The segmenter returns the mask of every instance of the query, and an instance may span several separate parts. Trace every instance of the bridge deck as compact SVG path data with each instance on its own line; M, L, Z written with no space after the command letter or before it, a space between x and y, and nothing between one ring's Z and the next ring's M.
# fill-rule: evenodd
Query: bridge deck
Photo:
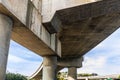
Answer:
M102 41L115 31L115 30L119 28L120 24L120 1L118 0L102 0L104 1L100 1L83 5L77 6L70 8L64 9L57 11L53 18L51 22L51 25L56 28L56 29L59 33L58 34L60 41L61 39L62 53L62 57L78 57L83 55L92 49L96 46ZM55 22L58 21L57 23Z

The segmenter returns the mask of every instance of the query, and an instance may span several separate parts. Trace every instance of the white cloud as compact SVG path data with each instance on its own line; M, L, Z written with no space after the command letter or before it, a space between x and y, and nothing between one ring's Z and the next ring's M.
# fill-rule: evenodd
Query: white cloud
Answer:
M85 58L83 63L83 67L79 69L78 68L78 73L97 73L101 75L114 74L120 74L120 68L119 70L120 64L120 44L119 46L120 42L120 29L117 30L117 31L101 43L92 50L87 54L86 53Z
M16 47L14 47L14 50L11 52L10 50L9 54L7 67L7 71L14 73L19 73L23 75L30 76L31 75L37 70L41 63L41 59L42 61L41 57L37 56L32 53L28 54L25 52L28 52L23 49L25 48L18 50L20 51L15 51L19 49L16 49ZM18 52L21 53L23 54L18 54Z
M102 67L106 62L106 58L104 57L97 57L95 58L85 57L85 61L83 63L84 66L86 67L90 66L95 67Z
M32 75L38 68L40 66L41 62L36 61L38 62L34 61L32 61L24 59L18 56L15 56L10 54L8 60L7 72L8 71L14 73L18 73L28 76Z
M20 63L23 62L21 63L28 61L17 56L13 55L10 54L8 57L8 62L11 62L14 63L12 62L16 63Z
M33 56L36 56L38 59L38 56L41 58L38 54L36 54L28 49L15 42L12 40L10 42L10 47L9 54L17 55L20 56L24 57L25 58L33 58ZM23 55L24 55L25 56L23 56Z
M90 57L92 58L88 57L85 57L83 64L83 67L79 69L78 68L78 73L92 73L96 72L96 69L100 69L103 68L106 63L106 57L98 57L94 58Z
M22 46L11 40L10 48L9 53L8 62L7 67L7 71L14 73L19 73L24 75L29 76L35 72L38 68L40 65L42 61L42 58L34 53L30 51Z

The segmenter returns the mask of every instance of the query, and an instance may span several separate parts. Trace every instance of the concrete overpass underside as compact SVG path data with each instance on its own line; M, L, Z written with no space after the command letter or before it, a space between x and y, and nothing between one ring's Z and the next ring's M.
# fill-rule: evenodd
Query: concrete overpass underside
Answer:
M120 24L120 15L119 13L120 9L118 6L120 2L115 0L102 0L104 1L92 3L84 5L77 6L70 8L65 9L57 11L54 16L53 20L51 21L51 25L53 25L53 27L57 27L58 33L58 36L61 42L62 50L61 56L64 57L76 57L84 55L86 53L97 45L107 37L111 34L117 29L119 28ZM56 22L56 21L60 21L57 23ZM58 25L55 24L60 24L59 25L59 28ZM54 24L52 24L53 22ZM50 32L52 32L51 30Z
M73 67L77 68L82 66L82 60L83 62L82 56L99 44L102 41L115 31L115 30L119 28L120 24L120 0L103 0L95 2L92 2L92 0L85 2L83 0L76 2L75 1L76 0L71 0L71 2L62 0L64 4L70 2L68 3L71 3L63 6L65 7L59 8L64 5L63 4L55 5L52 5L53 2L55 4L55 2L49 1L44 0L43 2L40 0L13 0L15 1L7 0L0 0L0 45L0 56L6 56L4 57L0 57L0 80L4 80L4 76L6 68L4 67L6 66L9 43L10 38L19 43L25 47L38 54L44 58L43 65L43 69L39 70L43 72L43 80L54 80L56 76L56 72L60 66L60 68L69 67L71 72L72 70L75 74L68 75L74 78L70 79L71 80L76 80L76 71ZM42 73L40 72L36 72L40 74L36 74L36 75L40 75ZM55 0L57 4L60 0ZM71 5L74 1L76 3L74 3L71 7ZM12 33L12 37L10 37L11 31ZM83 1L82 4L80 1ZM45 12L48 11L48 13ZM88 4L83 4L86 3ZM48 8L47 10L45 9ZM59 66L58 68L56 67Z

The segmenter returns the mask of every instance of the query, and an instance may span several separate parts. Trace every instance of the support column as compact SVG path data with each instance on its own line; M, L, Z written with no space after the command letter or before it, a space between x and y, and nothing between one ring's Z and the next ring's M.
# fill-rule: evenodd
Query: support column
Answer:
M45 56L43 59L43 80L56 80L56 73L57 61L57 57L55 56Z
M11 32L12 26L12 20L6 16L2 14L0 14L0 80L5 80L6 67L7 63L8 54L10 41Z
M72 67L68 68L68 80L77 80L77 68L75 67Z

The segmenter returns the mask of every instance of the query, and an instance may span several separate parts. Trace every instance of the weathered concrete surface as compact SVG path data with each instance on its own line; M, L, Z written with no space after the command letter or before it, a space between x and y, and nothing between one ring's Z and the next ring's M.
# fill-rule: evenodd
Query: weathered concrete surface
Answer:
M88 3L94 2L97 0L43 0L42 3L42 10L43 20L44 24L46 22L52 21L51 20L53 16L57 9L58 10L59 10L72 7L79 5L87 4Z
M82 5L80 5L87 2L87 1L84 2L79 2L84 0L67 0L69 1L63 0L44 0L42 6L41 4L41 0L37 0L32 2L29 0L23 0L22 2L19 0L14 1L8 0L0 0L0 13L6 14L7 15L12 18L14 22L14 26L12 32L12 39L29 49L42 56L51 55L60 56L60 61L63 62L62 59L65 59L66 62L68 60L64 58L72 59L77 58L78 58L85 54L102 41L118 28L120 25L120 0L106 0L88 4ZM45 75L50 70L51 74L49 73L47 79L52 73L52 75L51 79L53 79L54 75L55 74L51 72L55 70L50 66L50 68L45 67L43 71ZM49 21L47 22L42 24L42 22L44 22L42 17ZM55 13L54 18L50 17ZM44 11L43 10L47 11L47 15ZM59 2L61 4L55 4ZM42 13L41 10L41 6L42 8ZM88 1L89 2L91 2L92 1ZM44 79L46 79L45 76Z
M57 63L57 56L47 56L43 57L43 78L41 79L46 80L55 80L56 79L56 75Z
M12 20L6 16L2 14L0 14L0 80L4 80L5 78L6 69L7 63L8 54L10 41L12 26Z
M59 26L58 31L58 35L61 42L62 54L61 53L62 58L65 57L63 58L75 57L79 57L83 55L89 51L97 45L111 34L117 29L119 28L120 24L120 5L120 0L103 0L105 1L101 1L93 3L82 5L70 8L57 11L55 15L53 16L56 17L52 19L50 23L55 23L56 20L53 20L57 18L58 21L58 18L62 26ZM58 26L53 25L54 27L58 27Z
M2 4L14 15L23 23L25 24L26 22L27 8L28 0L1 0L1 4Z
M79 58L75 59L77 58L73 59L75 58L60 59L58 57L57 62L57 64L56 73L63 69L63 68L67 68L68 66L68 68L73 67L79 68L83 66L82 65L83 58ZM33 79L37 80L42 79L42 75L44 74L42 74L43 70L43 62L38 69L37 69L35 73L32 73L34 74L30 76L29 79Z
M67 67L74 67L78 68L82 67L83 57L81 58L82 57L78 58L70 58L58 59L58 64L57 62L58 66Z
M50 33L56 33L57 31L58 28L59 30L58 26L61 26L61 24L59 20L59 19L56 18L58 17L54 17L55 18L55 22L54 23L50 22L52 23L48 23L51 21L56 11L58 11L62 9L73 7L79 5L87 4L88 3L94 2L97 0L43 0L42 3L42 16L43 14L42 21L43 23L47 23L45 24L43 24ZM54 26L52 26L53 24ZM56 27L54 27L55 25Z
M41 9L42 3L41 1L43 0L31 0L36 9L40 12L41 12L41 11L42 7Z
M69 67L71 68L68 68L68 80L77 80L77 68L73 67Z
M57 38L55 33L54 35L49 33L44 27L41 23L41 16L42 18L40 11L41 13L40 7L41 9L41 0L36 0L32 2L29 0L22 0L24 1L17 0L13 1L9 0L1 0L0 5L0 12L9 16L13 19L14 23L14 26L12 32L12 39L17 42L24 46L25 47L38 54L42 56L49 55L55 55L59 52L56 52L60 49L55 47L59 47L61 46L57 45L57 40L56 42ZM61 54L60 52L59 55ZM17 4L19 5L16 5Z
M93 3L83 5L79 5L74 7L69 8L60 10L57 11L54 16L50 22L44 23L44 24L51 34L52 33L57 32L57 36L61 42L61 56L60 61L62 62L62 58L63 59L67 59L63 61L66 61L68 59L70 60L72 58L76 58L80 57L85 54L97 45L111 34L117 29L119 28L120 24L120 5L120 0L103 0L105 1L101 1ZM48 28L52 26L52 29L50 28L51 29ZM53 31L54 30L56 31Z

